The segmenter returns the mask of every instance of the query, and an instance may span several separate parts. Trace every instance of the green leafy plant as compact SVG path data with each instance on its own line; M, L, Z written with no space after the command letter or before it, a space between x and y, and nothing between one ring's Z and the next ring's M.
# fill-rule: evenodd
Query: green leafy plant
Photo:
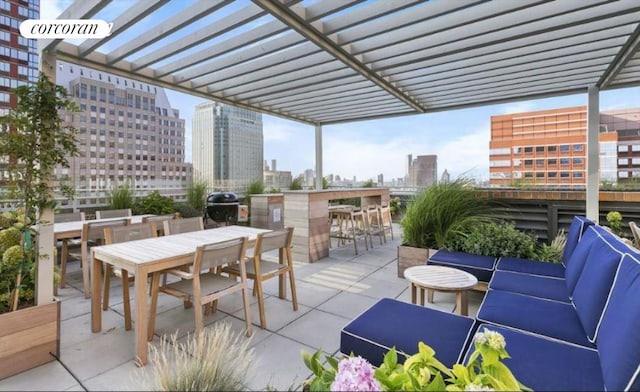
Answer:
M194 217L198 217L203 216L203 210L199 210L186 203L180 202L175 202L173 205L173 210L179 213L181 217L185 218Z
M435 184L417 195L415 199L408 203L404 217L401 223L403 230L403 241L405 245L422 248L444 248L458 235L470 232L472 228L491 220L488 206L489 200L480 197L470 181L464 178L459 178L452 182Z
M152 345L150 359L151 371L143 374L143 383L146 390L165 391L239 391L248 390L246 383L254 354L253 349L249 347L251 340L242 334L233 332L230 323L222 322L216 322L213 326L205 328L201 333L188 335L184 342L178 343L176 334L171 335L169 339L162 339L158 348Z
M138 199L134 206L133 211L137 214L149 214L162 215L174 213L174 203L171 197L161 195L156 189L143 197Z
M466 365L456 363L450 370L436 358L434 350L422 342L418 342L418 353L407 357L403 364L398 363L398 354L395 348L387 352L380 367L374 371L371 365L360 357L351 356L340 360L330 357L325 357L328 367L322 364L320 359L321 349L313 354L302 352L304 364L313 372L313 376L303 384L303 390L314 391L368 391L372 390L395 391L433 391L498 390L502 391L531 390L518 381L502 360L508 358L505 339L501 334L485 329L474 336L474 350L470 355Z
M109 209L126 209L133 208L135 203L135 199L134 192L128 180L126 183L119 185L108 193L108 197Z
M547 261L556 263L560 263L562 260L562 256L567 239L566 233L561 229L557 234L553 241L548 245L544 242L538 250L536 259L543 261Z
M2 218L4 228L12 227L20 232L18 237L15 232L3 235L6 241L0 266L0 306L8 310L14 310L32 303L35 286L35 274L39 257L38 250L35 245L37 234L32 225L40 223L42 211L56 207L54 192L56 186L54 169L58 166L69 167L68 159L78 154L76 143L77 130L72 127L63 125L63 120L59 115L58 109L77 111L77 106L71 101L66 99L67 91L49 80L47 76L41 73L35 83L18 87L14 91L18 101L16 108L0 118L0 155L8 158L4 169L5 175L1 183L6 195L13 200L15 210ZM64 192L68 191L69 187L61 187L61 191L69 198L73 195ZM19 244L14 242L19 237Z
M500 257L512 257L534 259L536 258L537 244L536 238L532 236L517 230L512 223L502 223L491 222L480 224L471 228L469 232L460 234L447 244L448 248L455 250L473 254Z
M622 215L617 211L611 211L606 215L606 219L612 232L618 236L622 237Z
M189 187L187 191L187 204L202 213L206 207L206 203L207 191L208 187L206 182L196 182L198 181L192 183Z
M289 187L290 190L301 190L303 189L302 182L302 178L298 177L294 179L293 179L290 186Z

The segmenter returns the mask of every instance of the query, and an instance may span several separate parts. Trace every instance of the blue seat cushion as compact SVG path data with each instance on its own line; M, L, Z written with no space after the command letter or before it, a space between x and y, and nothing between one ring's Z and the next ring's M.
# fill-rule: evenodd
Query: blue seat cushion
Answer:
M575 308L590 341L595 341L603 311L610 292L612 285L622 254L607 241L595 241L591 247L584 266L576 285L572 297Z
M575 216L573 219L568 232L566 242L563 250L562 259L563 263L567 263L572 254L574 250L588 226L595 225L595 222L585 217L581 216Z
M490 282L495 266L495 257L471 254L464 252L451 251L441 249L429 258L427 264L439 265L457 268L465 271L475 276L479 281L486 282Z
M595 241L604 242L604 240L593 227L587 229L578 245L575 249L566 266L565 280L570 297L572 295L585 263L590 250Z
M506 349L510 356L504 363L521 383L535 391L567 391L604 390L604 384L599 362L598 352L594 349L573 345L531 334L487 324L481 324L478 328L479 333L486 328L498 332L504 336L506 343ZM463 362L466 362L473 349L471 344Z
M638 333L640 326L640 261L627 253L622 259L615 277L610 296L605 309L597 340L605 385L609 391L624 390L640 391L640 333Z
M563 302L570 303L569 295L564 279L506 271L496 271L489 285L490 289L506 291L541 298L549 299Z
M533 275L546 276L560 278L565 278L565 266L562 264L545 262L534 260L509 257L501 257L498 261L496 270L518 272Z
M441 362L450 367L459 361L467 341L472 332L474 320L470 318L419 306L387 298L383 298L345 326L341 331L340 344L340 351L348 356L351 352L366 359L375 366L379 366L383 360L384 354L394 346L398 352L403 352L409 355L417 354L418 344L421 341L436 350L436 356ZM398 355L399 362L404 362L404 356Z
M498 290L488 290L482 303L477 316L478 320L484 322L531 332L553 338L587 347L595 347L588 339L579 318L572 304L537 298L515 293Z

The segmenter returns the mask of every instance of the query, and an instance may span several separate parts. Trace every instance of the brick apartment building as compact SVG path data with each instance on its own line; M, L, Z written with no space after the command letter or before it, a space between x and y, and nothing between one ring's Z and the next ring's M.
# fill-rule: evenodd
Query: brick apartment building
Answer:
M549 188L579 189L586 187L586 150L587 118L586 105L548 110L491 116L490 164L490 187L501 187L525 185ZM599 173L601 182L615 183L640 177L640 108L600 112L599 154Z

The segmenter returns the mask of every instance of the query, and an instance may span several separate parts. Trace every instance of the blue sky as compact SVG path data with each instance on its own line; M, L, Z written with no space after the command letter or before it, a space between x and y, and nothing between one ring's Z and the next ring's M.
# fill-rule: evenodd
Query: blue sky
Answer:
M334 125L323 127L323 148L324 174L338 174L347 178L355 177L359 180L375 178L382 173L386 180L405 176L406 158L408 154L419 155L438 154L438 175L446 168L453 177L463 174L481 179L488 179L490 123L490 117L494 115L581 105L586 105L587 97L586 92L582 94L487 106L460 110ZM264 134L264 159L270 161L276 158L278 170L290 170L294 176L315 166L315 130L311 126L263 114ZM636 107L640 107L640 87L600 92L600 110L607 110ZM171 91L167 91L172 106L179 109L182 117L186 119L187 137L187 161L191 161L191 119L196 105L206 101L202 99ZM55 19L72 0L41 0L41 19ZM182 0L173 4L187 5L192 1ZM105 9L104 15L99 15L108 21L109 9ZM123 42L114 42L115 47Z

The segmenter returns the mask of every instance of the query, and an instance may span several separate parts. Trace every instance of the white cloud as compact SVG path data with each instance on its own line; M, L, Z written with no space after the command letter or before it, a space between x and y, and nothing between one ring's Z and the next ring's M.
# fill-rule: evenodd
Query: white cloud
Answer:
M490 132L488 127L463 136L449 140L441 146L437 148L438 160L438 166L439 176L446 168L452 178L463 175L480 179L488 179L489 148Z

